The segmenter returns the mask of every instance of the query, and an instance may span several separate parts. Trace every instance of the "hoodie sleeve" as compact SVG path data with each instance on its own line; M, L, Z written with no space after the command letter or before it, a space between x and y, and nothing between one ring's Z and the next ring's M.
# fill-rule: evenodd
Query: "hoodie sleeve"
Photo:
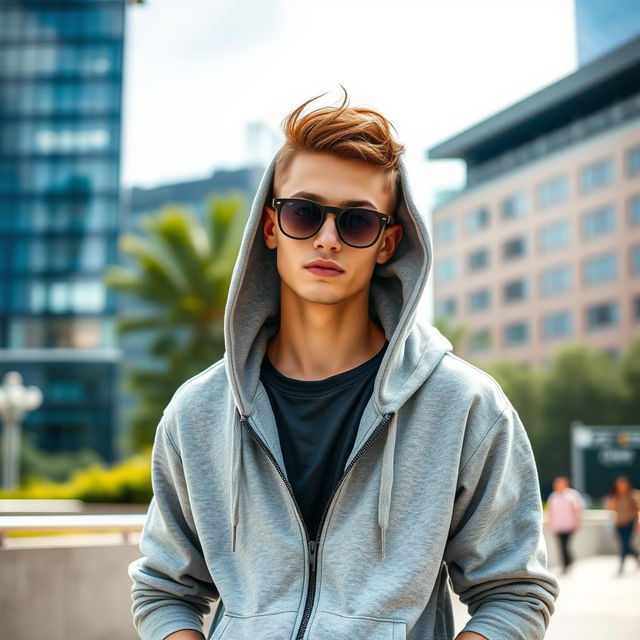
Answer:
M491 640L542 640L554 611L559 589L558 581L547 569L547 551L542 529L543 516L538 477L533 453L528 437L517 412L510 402L488 430L463 465L459 475L451 527L444 554L453 589L467 607L471 617L461 631L473 631Z
M161 640L177 630L191 629L203 632L203 618L210 612L210 602L219 596L209 572L195 530L180 456L168 433L167 418L164 414L157 428L152 453L152 478L153 494L140 540L140 551L145 555L129 564L127 573L133 582L131 590L133 622L141 640Z

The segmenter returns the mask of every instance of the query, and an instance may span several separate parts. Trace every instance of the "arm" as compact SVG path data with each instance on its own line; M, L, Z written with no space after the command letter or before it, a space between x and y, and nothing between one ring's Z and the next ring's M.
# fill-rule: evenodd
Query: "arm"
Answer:
M131 590L133 622L141 640L159 640L180 631L175 640L202 640L203 617L210 612L210 602L219 595L209 573L195 530L180 456L169 434L170 423L166 409L156 431L152 455L152 473L153 495L140 541L140 550L145 555L129 564L128 573L133 582Z
M204 640L204 635L198 631L192 630L182 630L171 634L163 640Z
M461 462L450 532L444 554L454 590L472 615L460 633L473 632L490 640L542 640L554 611L559 589L558 581L547 568L547 552L542 530L542 508L536 465L527 434L515 409L509 403Z
M487 638L481 635L474 632L466 631L468 632L462 632L456 636L455 640L487 640Z

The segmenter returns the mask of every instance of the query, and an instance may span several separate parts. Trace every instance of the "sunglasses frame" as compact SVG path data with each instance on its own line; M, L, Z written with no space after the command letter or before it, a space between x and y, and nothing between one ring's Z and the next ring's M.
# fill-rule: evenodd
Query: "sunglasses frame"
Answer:
M336 229L341 241L348 246L355 248L367 248L374 245L378 240L383 230L386 225L393 225L395 221L395 215L382 213L374 210L361 207L350 207L344 208L321 204L305 198L274 198L272 200L272 207L276 210L279 227L283 234L291 238L302 240L311 238L321 229L325 222L328 213L333 213L336 217ZM291 201L296 201L310 203L321 209L321 220L316 230L308 236L301 237L288 234L283 228L281 220L281 214L283 205ZM342 214L350 211L365 211L376 216L379 223L378 230L374 240L370 244L364 245L354 245L346 241L342 235L340 228L339 221Z

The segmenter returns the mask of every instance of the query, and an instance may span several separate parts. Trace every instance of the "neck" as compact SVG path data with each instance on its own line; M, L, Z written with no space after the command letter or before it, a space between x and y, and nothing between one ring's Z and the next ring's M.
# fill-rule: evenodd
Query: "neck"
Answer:
M382 348L386 339L383 329L370 318L368 306L369 288L350 298L334 304L310 302L301 298L288 288L281 286L280 323L279 330L269 343L267 353L272 364L284 375L298 380L320 380L354 368L375 356Z

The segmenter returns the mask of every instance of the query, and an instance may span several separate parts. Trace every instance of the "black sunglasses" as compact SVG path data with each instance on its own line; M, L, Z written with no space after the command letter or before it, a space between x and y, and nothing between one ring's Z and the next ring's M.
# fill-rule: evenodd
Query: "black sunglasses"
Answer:
M336 226L338 234L342 242L352 247L359 248L365 248L373 245L377 241L384 226L394 224L394 216L363 208L343 208L325 205L307 199L295 198L273 198L272 205L277 212L278 224L283 234L295 239L308 239L317 233L324 223L328 212L336 215Z

